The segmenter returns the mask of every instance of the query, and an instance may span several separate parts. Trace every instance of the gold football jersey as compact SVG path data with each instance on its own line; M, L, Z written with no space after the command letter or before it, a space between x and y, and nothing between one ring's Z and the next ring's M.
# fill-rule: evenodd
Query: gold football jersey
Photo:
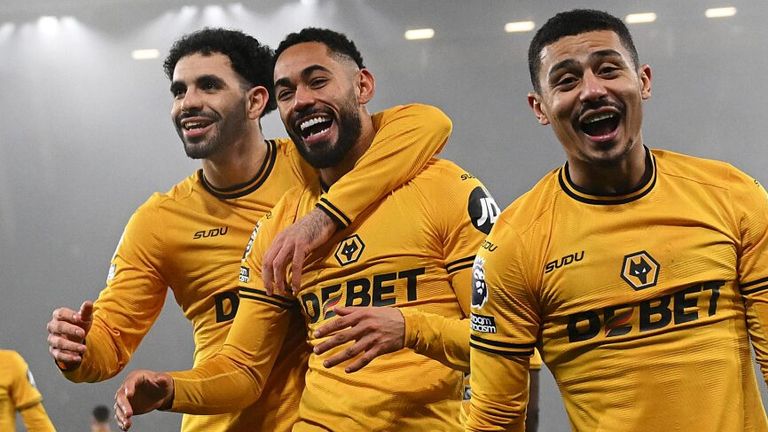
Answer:
M526 393L519 380L526 372L526 361L520 360L537 346L558 384L573 431L639 431L742 432L768 431L768 427L750 357L750 339L765 374L768 319L768 200L764 189L753 179L725 163L695 158L666 151L648 151L647 162L652 171L648 181L624 196L593 196L578 188L568 177L567 166L552 172L504 211L475 260L472 305L473 323L482 323L472 331L471 357L473 397L467 431L522 430L522 414Z
M290 321L300 314L306 326L304 334L313 346L322 341L313 338L313 331L335 317L333 307L337 305L368 307L392 306L401 309L406 318L422 313L458 323L457 327L445 326L439 347L415 347L380 356L360 371L349 374L344 372L344 363L332 368L324 368L322 361L347 347L343 345L322 355L311 355L296 431L330 430L335 431L460 431L459 413L463 390L463 373L455 368L462 362L466 362L469 324L466 319L469 305L471 268L475 252L498 214L498 207L479 181L450 162L434 161L413 180L393 192L335 236L332 242L309 256L303 272L301 289L295 298L270 297L265 294L261 279L261 256L277 233L313 208L322 193L319 186L293 190L259 224L240 271L240 310L223 350L203 367L193 371L174 374L175 388L174 410L204 409L209 405L232 403L232 399L262 383L276 361L258 354L274 351L291 332ZM406 331L417 332L412 321ZM419 340L418 336L407 335L406 340Z
M72 381L100 381L112 377L123 368L160 313L169 286L185 316L193 324L195 345L194 364L198 364L219 350L225 339L240 302L237 292L237 273L244 248L256 222L273 207L287 190L308 181L316 184L316 174L301 158L289 139L267 141L267 154L255 177L246 183L222 190L209 185L200 171L174 186L169 192L154 195L136 211L127 225L111 263L107 284L95 304L94 323L87 337L87 352L80 367L63 373ZM395 107L375 115L373 119L381 125L370 149L361 159L358 166L323 196L323 204L334 209L340 227L356 218L360 212L387 192L414 176L445 143L451 131L451 121L435 107L415 104ZM259 400L238 408L242 411L212 416L183 416L182 431L287 431L295 421L306 363L307 346L301 333L276 348L282 361L274 369ZM236 410L233 406L217 407L217 413Z
M27 430L37 432L56 432L41 403L42 397L36 386L31 373L25 361L17 352L8 350L0 350L0 431L16 431L16 411L20 412Z

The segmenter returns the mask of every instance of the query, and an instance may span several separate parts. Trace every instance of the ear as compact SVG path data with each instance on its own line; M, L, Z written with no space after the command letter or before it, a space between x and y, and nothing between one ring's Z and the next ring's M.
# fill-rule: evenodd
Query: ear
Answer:
M268 103L269 98L269 94L266 88L262 86L254 86L246 94L246 109L248 118L258 120L262 115Z
M540 100L540 96L534 92L530 92L527 97L528 99L528 103L535 115L539 124L543 125L547 125L550 123L547 115L544 111Z
M648 100L651 96L651 87L652 75L650 65L645 64L640 67L639 72L639 76L641 83L641 96L643 100Z
M364 68L359 71L357 85L359 93L358 96L358 102L362 105L366 104L373 99L375 92L375 79L373 75L369 70Z

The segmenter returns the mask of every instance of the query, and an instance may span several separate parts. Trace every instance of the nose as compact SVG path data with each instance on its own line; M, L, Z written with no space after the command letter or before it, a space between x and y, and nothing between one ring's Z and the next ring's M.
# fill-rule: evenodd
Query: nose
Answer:
M294 100L294 110L299 112L305 109L314 105L315 101L314 94L312 90L305 86L298 86L295 93Z
M582 102L586 101L597 100L605 96L607 92L602 80L591 71L587 70L582 77L582 86L580 94L580 99Z
M182 112L187 112L202 109L202 99L199 94L195 89L189 88L185 93L182 99L181 99L179 107Z

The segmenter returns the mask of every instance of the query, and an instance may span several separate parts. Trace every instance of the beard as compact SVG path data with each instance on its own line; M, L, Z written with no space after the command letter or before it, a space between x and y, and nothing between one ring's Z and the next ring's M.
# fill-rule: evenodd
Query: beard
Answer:
M185 113L177 117L175 123L178 134L182 141L186 155L192 159L207 159L216 154L228 146L237 139L237 135L243 131L245 122L247 121L244 110L234 109L223 115L213 112L194 111ZM185 137L180 122L184 117L204 117L212 121L215 126L206 135L198 138L190 139ZM242 104L236 105L240 107L244 106L244 100Z
M310 165L317 169L329 168L339 164L358 140L361 134L362 129L362 125L357 105L350 102L341 107L337 121L338 137L335 143L328 141L314 144L311 148L305 145L302 136L294 132L292 128L286 130L293 141L302 158L307 161ZM302 112L300 116L305 116L322 110L314 110L309 112Z

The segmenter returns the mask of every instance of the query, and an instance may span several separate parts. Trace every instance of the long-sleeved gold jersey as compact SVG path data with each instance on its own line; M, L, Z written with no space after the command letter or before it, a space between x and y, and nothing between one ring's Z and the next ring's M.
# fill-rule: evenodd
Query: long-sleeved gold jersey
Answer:
M473 396L467 431L523 430L519 416L527 393L518 383L526 368L520 357L538 346L559 387L573 430L586 432L631 431L745 432L768 431L767 423L750 357L750 338L764 375L768 372L768 304L768 197L758 182L727 164L654 149L646 154L651 178L632 192L621 196L593 196L573 185L566 166L545 176L536 186L505 210L478 254L474 267L472 321L483 325L473 330L471 359Z
M34 380L26 362L17 352L8 350L0 350L0 431L16 431L16 411L20 412L27 431L32 432L56 432L42 404L42 397L35 385Z
M479 181L452 163L440 160L432 163L414 179L393 192L335 236L329 244L309 256L303 272L302 284L296 298L266 296L261 279L261 257L276 234L314 206L321 194L320 186L291 190L259 224L240 271L240 310L222 351L192 371L173 372L175 387L173 411L208 412L209 407L236 403L246 394L256 397L275 360L259 353L274 353L291 331L290 322L301 315L307 327L302 332L314 346L322 341L313 337L313 331L333 318L335 305L375 307L388 306L399 308L406 319L406 340L412 347L378 357L361 370L351 374L344 373L345 363L329 369L322 365L323 360L346 348L347 344L320 355L311 354L296 431L451 431L460 429L459 413L463 390L463 375L458 369L467 364L469 331L468 315L470 272L475 252L497 216L499 209ZM425 344L419 344L419 321L408 320L422 312L443 320L441 340Z
M225 190L217 189L208 184L200 172L189 177L164 194L155 194L135 212L127 226L112 261L106 287L96 301L93 325L87 337L87 350L80 368L63 372L71 381L99 381L112 377L123 368L160 313L168 286L194 329L195 365L211 356L222 345L240 302L237 292L237 273L244 248L256 222L273 207L287 190L308 181L316 182L316 172L303 162L293 144L287 139L268 141L268 152L258 173L251 181ZM414 176L445 143L451 131L451 122L440 110L429 106L415 104L395 107L373 116L381 126L368 153L359 162L359 166L323 196L323 204L334 209L342 226L357 217L360 212L387 192ZM296 408L303 384L307 347L303 336L293 332L280 351L281 362L273 371L260 400L238 412L213 416L183 416L182 431L288 431L297 416Z

